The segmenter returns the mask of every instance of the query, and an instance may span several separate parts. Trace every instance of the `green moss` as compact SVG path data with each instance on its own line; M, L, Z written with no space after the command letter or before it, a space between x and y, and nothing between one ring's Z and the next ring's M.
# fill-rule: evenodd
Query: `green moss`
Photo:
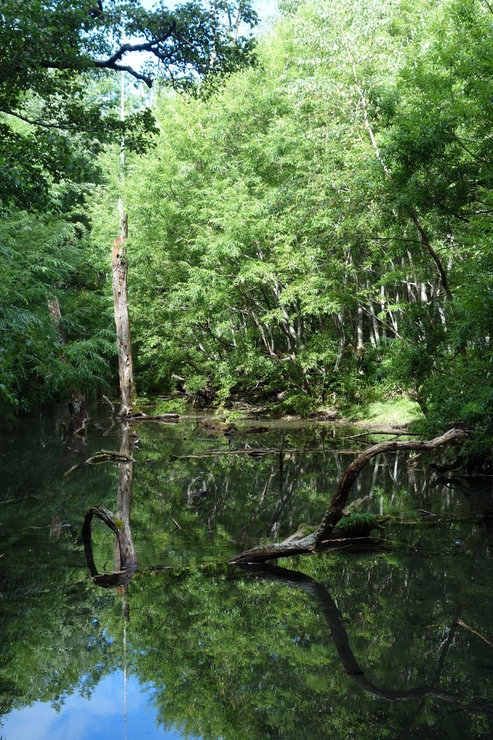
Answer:
M368 536L371 531L379 526L377 517L373 514L368 512L359 513L355 512L341 519L338 523L337 528L346 536L359 537Z

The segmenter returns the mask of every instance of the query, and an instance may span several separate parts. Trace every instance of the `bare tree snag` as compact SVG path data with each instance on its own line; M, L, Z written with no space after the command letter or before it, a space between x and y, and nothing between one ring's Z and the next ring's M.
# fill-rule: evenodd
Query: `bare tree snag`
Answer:
M99 506L92 507L86 514L82 530L86 559L91 575L95 578L95 582L104 587L110 587L115 586L122 589L124 594L125 588L135 572L138 563L135 548L133 542L130 521L132 494L133 472L132 443L130 434L131 428L129 422L123 421L120 426L121 438L120 452L105 453L105 459L109 459L107 455L114 456L119 460L119 476L117 510L116 516L103 507ZM93 516L99 517L115 534L114 557L114 563L115 573L98 575L92 552L91 531L91 523ZM128 617L128 604L125 608L126 618Z
M125 214L121 222L121 236L114 240L112 250L114 312L117 337L117 343L119 354L119 374L121 398L121 406L118 416L125 418L132 416L135 393L134 384L128 300L127 285L127 267L125 243L128 236L128 214Z
M85 399L83 395L75 392L73 392L71 401L68 402L68 407L71 417L70 423L68 427L68 435L74 435L81 436L85 435L85 430L90 418L86 410L85 403Z
M115 569L118 571L129 567L126 561L130 552L134 568L137 564L137 559L133 543L130 522L132 497L133 477L133 464L119 463L119 476L117 510L117 516L119 520L123 521L125 529L129 551L122 551L122 547L120 541L116 538L114 551ZM125 421L120 425L121 442L120 447L120 453L122 457L132 458L131 428L129 423Z
M55 295L47 300L48 309L51 319L52 323L55 328L56 333L58 342L61 345L65 344L65 340L63 332L61 326L62 318L61 311L58 299Z
M351 488L366 464L375 456L382 453L400 450L410 450L425 451L456 442L463 442L468 435L463 430L453 429L430 441L412 440L407 441L397 440L391 440L374 445L363 452L350 464L339 481L330 503L318 528L310 534L294 540L292 536L282 542L264 546L257 546L234 557L228 562L237 564L258 562L301 554L312 553L326 549L329 536L334 528L345 513L345 509Z

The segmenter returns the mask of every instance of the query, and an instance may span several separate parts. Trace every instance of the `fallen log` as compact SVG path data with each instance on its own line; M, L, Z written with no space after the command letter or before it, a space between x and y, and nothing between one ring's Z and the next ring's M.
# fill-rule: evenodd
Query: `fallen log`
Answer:
M332 531L344 514L350 490L363 469L369 461L378 454L400 450L411 450L426 451L435 449L441 446L464 441L468 434L462 429L453 429L430 441L414 440L403 441L399 440L391 440L373 445L361 453L348 467L341 478L332 497L331 501L320 524L312 533L293 541L292 536L282 542L268 545L259 545L232 558L229 562L235 564L261 562L295 555L319 552L326 549L326 544Z
M115 417L117 421L121 422L123 421L133 423L150 421L151 422L166 423L170 424L179 423L181 419L180 415L176 413L169 413L154 415L149 415L142 413L138 413L134 415L122 416L118 415Z
M106 462L124 462L132 463L136 460L129 455L120 451L114 451L102 450L97 452L85 461L88 464L98 464Z
M201 454L170 455L170 461L178 460L199 459L210 457L228 455L243 455L253 457L261 457L269 455L284 456L295 455L304 455L326 454L329 452L334 452L341 455L350 455L354 454L354 450L347 449L337 450L298 448L281 449L277 448L232 448L217 449L213 449Z

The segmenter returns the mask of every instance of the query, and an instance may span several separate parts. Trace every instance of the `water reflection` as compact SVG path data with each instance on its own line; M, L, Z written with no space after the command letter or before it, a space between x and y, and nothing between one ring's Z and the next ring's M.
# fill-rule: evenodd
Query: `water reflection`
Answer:
M57 705L73 733L81 728L78 714L63 714L79 694L108 697L120 718L124 677L135 702L139 684L150 688L151 701L139 704L140 720L133 736L144 737L143 728L157 721L160 738L180 727L181 736L231 740L327 738L438 737L465 738L493 736L490 687L493 668L491 617L493 602L492 531L487 514L492 485L457 488L449 480L436 484L426 457L397 454L378 457L359 479L354 498L370 493L372 512L392 517L386 528L387 552L342 553L288 560L289 574L255 578L226 563L233 555L260 542L284 538L304 523L318 524L337 480L355 453L356 442L338 437L334 426L263 422L268 430L248 435L248 424L236 423L243 433L228 437L208 432L193 416L174 426L134 425L141 438L133 466L116 462L90 466L83 461L100 449L123 449L119 430L92 409L86 444L68 450L54 415L46 413L3 438L0 459L0 710L5 716L0 732L7 740L30 737L18 718L29 718L29 732L36 732ZM125 524L133 568L114 548L114 534L102 520L91 519L90 562L86 558L80 530L86 513L97 505ZM101 589L92 579L96 574L112 588ZM109 724L99 737L118 737ZM56 737L49 728L42 737ZM116 572L125 582L114 582Z
M95 688L91 696L72 695L66 698L62 707L57 710L48 704L36 701L31 707L13 711L4 721L2 727L3 737L7 740L104 740L112 738L124 740L134 738L141 740L180 740L184 736L177 730L166 730L157 724L157 712L152 707L152 699L148 691L140 685L136 677L131 677L125 688L122 672L116 672L103 679Z
M454 639L458 624L456 619L453 622L443 646L434 677L430 685L417 687L406 690L385 689L377 686L366 677L351 648L341 613L329 591L324 586L305 574L270 564L260 563L244 563L239 565L244 570L257 577L301 589L310 595L316 602L328 625L330 633L343 667L347 675L356 683L361 690L377 698L389 701L409 701L419 698L433 698L453 702L463 697L439 690L438 686L447 654Z

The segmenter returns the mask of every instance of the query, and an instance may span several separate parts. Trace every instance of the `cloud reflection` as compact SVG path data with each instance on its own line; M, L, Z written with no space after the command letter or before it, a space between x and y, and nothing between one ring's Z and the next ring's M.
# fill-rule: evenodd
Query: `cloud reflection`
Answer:
M0 728L0 733L5 740L94 740L112 740L125 737L124 716L124 684L122 671L106 677L96 686L90 699L75 694L66 698L60 711L56 711L50 704L39 702L20 710L14 710L5 718ZM182 736L178 731L167 731L156 725L156 712L151 704L150 697L140 685L136 677L129 677L127 684L127 723L126 734L127 740L180 740Z

